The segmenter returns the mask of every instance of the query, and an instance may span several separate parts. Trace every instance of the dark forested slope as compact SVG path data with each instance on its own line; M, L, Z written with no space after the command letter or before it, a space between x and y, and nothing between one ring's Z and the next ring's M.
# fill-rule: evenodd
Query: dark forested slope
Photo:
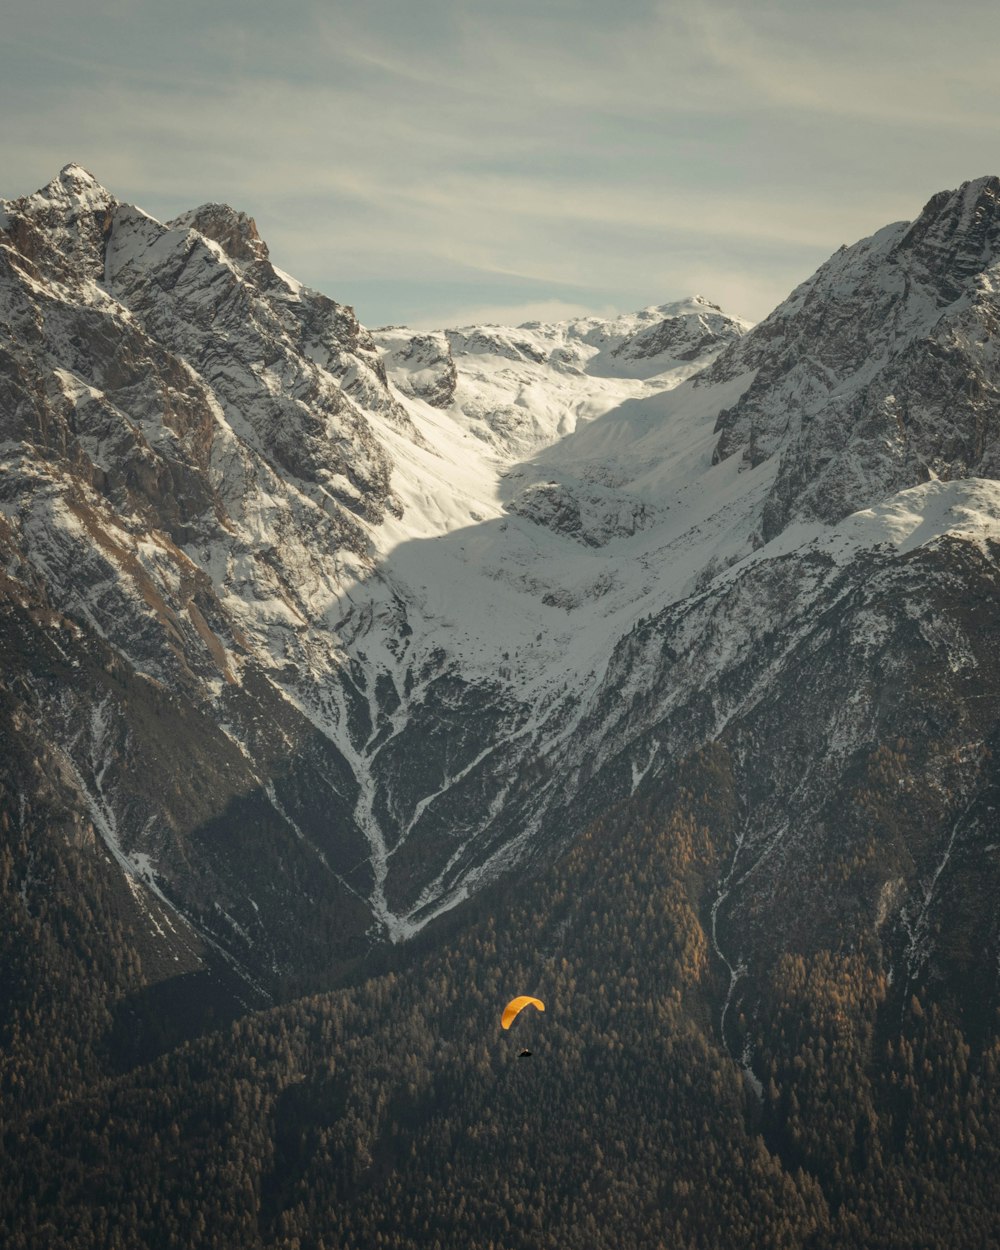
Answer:
M660 1246L889 1247L986 1246L997 1233L995 1196L1000 1158L1000 1038L995 1017L971 1030L931 986L903 997L886 977L877 935L846 947L784 952L757 980L757 1018L741 1017L726 1034L746 1034L753 1070L746 1073L721 1042L717 1025L728 979L712 953L707 900L737 837L741 814L728 754L717 747L691 758L670 785L597 823L556 865L508 895L479 900L479 917L397 956L395 964L336 991L242 1019L125 1075L68 1079L4 1122L2 1241L13 1247L368 1247L639 1247ZM537 993L547 1011L522 1013L509 1035L498 1028L501 1005L515 992ZM876 769L864 791L880 801Z

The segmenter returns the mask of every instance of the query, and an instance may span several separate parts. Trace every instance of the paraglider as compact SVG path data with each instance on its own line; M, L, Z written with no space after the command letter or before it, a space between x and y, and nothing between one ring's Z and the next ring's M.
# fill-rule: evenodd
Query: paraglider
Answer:
M501 1025L504 1030L509 1029L514 1020L521 1011L530 1004L542 1012L546 1011L544 1003L537 998L529 996L518 996L509 1001L504 1009L501 1019Z

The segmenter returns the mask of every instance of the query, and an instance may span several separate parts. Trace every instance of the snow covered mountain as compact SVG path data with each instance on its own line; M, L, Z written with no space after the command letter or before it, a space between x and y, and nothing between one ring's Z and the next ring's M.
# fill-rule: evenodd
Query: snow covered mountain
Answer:
M1000 310L1000 181L987 178L933 198L920 218L841 251L754 330L700 298L615 319L414 333L398 327L366 332L350 312L274 268L251 218L213 204L161 225L72 165L34 196L0 204L0 530L5 730L13 744L4 785L23 830L52 830L114 857L123 906L144 920L150 961L192 969L225 958L270 992L384 938L402 940L500 876L547 856L614 803L642 803L680 759L711 741L726 751L744 811L716 888L710 931L738 999L754 962L774 958L792 929L883 929L887 961L908 977L931 965L939 909L963 890L981 900L984 947L996 951L995 771L1000 503L995 328ZM891 771L901 810L871 851L872 824L856 817L862 777Z

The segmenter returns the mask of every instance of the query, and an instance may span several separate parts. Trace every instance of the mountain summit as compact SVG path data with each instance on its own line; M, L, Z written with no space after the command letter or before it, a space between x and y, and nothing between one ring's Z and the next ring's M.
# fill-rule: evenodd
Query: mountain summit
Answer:
M1000 265L1000 180L985 178L932 198L917 221L890 226L849 248L843 248L769 316L741 348L716 365L713 375L755 374L738 402L719 414L717 460L736 454L751 468L773 457L781 463L762 515L762 538L773 538L792 518L816 518L832 523L899 490L932 478L995 477L1000 473L1000 448L996 418L998 374L989 344L994 330Z

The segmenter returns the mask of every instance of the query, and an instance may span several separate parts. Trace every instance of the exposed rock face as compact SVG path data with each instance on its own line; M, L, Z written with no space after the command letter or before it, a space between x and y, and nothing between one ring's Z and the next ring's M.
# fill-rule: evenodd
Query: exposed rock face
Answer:
M254 219L244 213L235 211L227 205L205 204L199 208L183 214L169 223L172 228L191 229L219 244L230 258L235 261L262 262L267 261L269 256L267 245L260 237Z
M507 504L509 511L590 547L600 547L617 538L632 536L639 530L648 528L654 521L653 509L641 500L623 500L620 494L580 484L571 485L554 481L530 484Z

